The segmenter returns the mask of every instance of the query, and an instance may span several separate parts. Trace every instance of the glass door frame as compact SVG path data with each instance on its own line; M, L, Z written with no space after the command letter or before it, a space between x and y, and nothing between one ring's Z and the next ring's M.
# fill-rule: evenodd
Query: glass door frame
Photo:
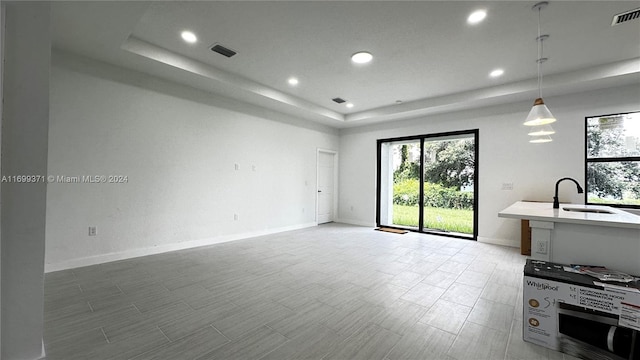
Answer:
M457 238L472 240L477 240L478 232L478 204L479 198L478 194L479 184L479 129L473 129L471 130L466 130L420 135L380 139L377 140L377 168L376 191L376 223L379 228L381 226L394 228L394 225L381 224L381 216L382 174L382 147L384 143L394 142L419 141L420 145L420 167L418 212L419 216L417 229L405 227L396 227L400 229L429 234ZM424 148L425 140L437 138L443 138L459 136L462 135L472 135L474 139L474 182L473 186L474 190L473 213L473 234L468 236L446 233L438 231L431 231L424 228Z

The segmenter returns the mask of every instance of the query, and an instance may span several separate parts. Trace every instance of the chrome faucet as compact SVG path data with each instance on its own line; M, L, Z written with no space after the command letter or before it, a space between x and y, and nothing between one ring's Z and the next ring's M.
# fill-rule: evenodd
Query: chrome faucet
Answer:
M583 189L575 179L567 177L560 179L556 182L555 187L555 194L553 198L554 199L553 206L554 210L559 208L558 191L558 187L560 183L561 182L565 180L569 180L574 182L576 184L578 193L584 193Z

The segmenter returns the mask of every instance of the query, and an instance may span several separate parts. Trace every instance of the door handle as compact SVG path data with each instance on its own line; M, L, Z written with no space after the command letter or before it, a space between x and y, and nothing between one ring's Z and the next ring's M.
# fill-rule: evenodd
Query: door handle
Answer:
M320 193L323 191L319 190L316 192Z

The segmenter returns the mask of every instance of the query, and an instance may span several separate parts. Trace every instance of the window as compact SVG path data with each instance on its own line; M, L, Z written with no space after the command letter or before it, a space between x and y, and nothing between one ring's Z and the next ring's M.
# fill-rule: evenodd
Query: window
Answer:
M640 208L640 112L590 117L585 118L586 150L586 162L585 167L587 183L585 195L587 204L603 204L620 207Z

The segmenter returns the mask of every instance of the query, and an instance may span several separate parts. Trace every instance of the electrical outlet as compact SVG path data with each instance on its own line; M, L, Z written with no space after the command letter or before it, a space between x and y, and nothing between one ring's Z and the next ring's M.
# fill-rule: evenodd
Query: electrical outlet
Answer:
M236 163L234 166L236 171L239 170L240 170L240 165Z
M96 236L97 234L97 227L93 226L90 226L88 229L88 235L91 236Z
M539 254L547 254L547 242L543 241L538 241L536 245L537 247L537 251L535 251Z
M509 182L507 183L502 183L502 185L501 189L504 190L513 190L513 183Z
M234 221L238 221L239 219L239 214L234 214Z

